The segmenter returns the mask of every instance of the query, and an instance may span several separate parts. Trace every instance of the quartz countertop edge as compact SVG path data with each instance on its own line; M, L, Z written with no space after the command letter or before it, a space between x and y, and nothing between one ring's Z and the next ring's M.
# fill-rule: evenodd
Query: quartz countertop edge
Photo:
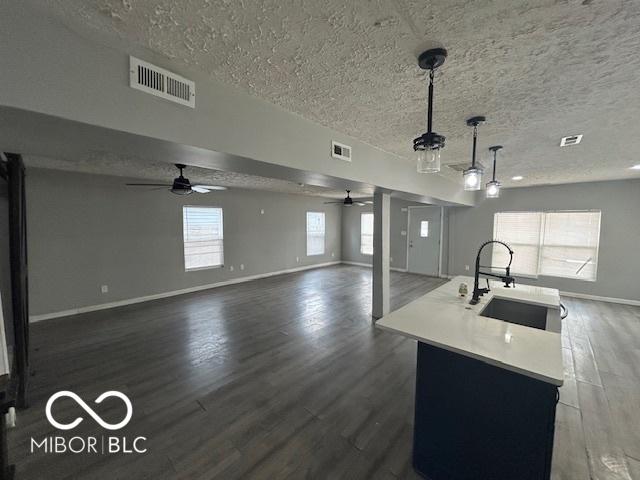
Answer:
M492 291L482 297L480 303L473 306L468 304L469 295L463 299L457 295L459 283L466 283L472 291L473 278L461 276L454 278L447 283L376 321L377 328L408 337L427 344L473 358L506 370L521 374L558 386L563 384L564 374L562 360L561 334L502 321L479 315L493 297L559 309L560 298L557 289L519 285L514 289L506 289L498 282L491 282Z

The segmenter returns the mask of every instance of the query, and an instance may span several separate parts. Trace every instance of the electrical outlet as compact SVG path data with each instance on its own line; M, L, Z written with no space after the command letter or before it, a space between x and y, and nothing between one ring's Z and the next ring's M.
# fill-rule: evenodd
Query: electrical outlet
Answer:
M401 236L406 236L407 234L408 233L404 230L401 231Z
M261 209L260 212L261 215L264 215L265 211L264 209Z
M108 290L108 285L102 285L101 288L101 293L103 294L108 293L109 289Z
M331 251L331 257L334 257L335 256L333 251L332 253Z
M465 265L465 270L468 271L470 270L470 266L469 265Z
M296 261L298 264L300 260L299 257L296 257Z
M229 269L232 273L234 271L234 267L232 264L229 268Z
M240 270L244 270L245 268L244 264L240 264Z

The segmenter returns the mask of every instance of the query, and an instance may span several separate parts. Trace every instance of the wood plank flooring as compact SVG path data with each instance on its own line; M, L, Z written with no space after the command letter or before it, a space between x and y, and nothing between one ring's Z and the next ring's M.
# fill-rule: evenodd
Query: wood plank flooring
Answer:
M37 323L32 328L31 408L18 414L18 428L9 431L10 456L17 465L18 479L232 479L236 478L293 479L375 479L418 478L411 469L412 421L416 342L373 329L371 322L371 269L352 266L337 266L275 277L116 309ZM586 301L564 299L571 310L563 333L566 379L558 409L553 471L553 479L640 479L640 308ZM117 399L97 406L92 401L106 390L121 390L133 403L133 420L116 435L147 436L148 454L106 455L29 453L30 439L57 434L45 419L44 406L50 395L64 388L78 394L107 421L118 422L122 417L122 407ZM392 271L392 305L394 309L440 285L442 280ZM70 421L83 414L86 418L72 433L78 436L105 434L73 401L59 400L53 410L58 421Z

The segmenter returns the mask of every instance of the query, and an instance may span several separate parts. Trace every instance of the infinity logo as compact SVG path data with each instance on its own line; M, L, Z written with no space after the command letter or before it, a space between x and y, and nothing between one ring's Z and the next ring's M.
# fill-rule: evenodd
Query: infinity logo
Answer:
M99 405L104 399L115 396L123 400L127 408L127 412L125 418L120 422L116 424L111 424L106 422L88 405L77 395L70 391L60 391L50 397L46 405L46 415L49 422L55 427L62 430L69 430L75 428L83 421L83 417L79 417L69 424L61 424L54 419L51 412L52 405L58 398L65 397L71 398L81 407L102 427L109 430L117 430L122 428L128 424L132 416L132 405L128 397L119 391L107 391L100 395L94 402Z

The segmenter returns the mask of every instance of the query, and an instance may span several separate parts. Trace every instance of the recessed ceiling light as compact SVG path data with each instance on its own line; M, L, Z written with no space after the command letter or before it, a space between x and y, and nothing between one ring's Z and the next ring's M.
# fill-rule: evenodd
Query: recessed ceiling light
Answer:
M562 138L560 144L561 147L576 145L580 143L582 139L583 135L581 134L576 134L578 135L573 135L565 137Z
M514 181L518 181L523 180L524 177L522 176L513 176L512 179Z
M637 164L631 167L630 168L630 169L635 170L640 170L640 164Z

